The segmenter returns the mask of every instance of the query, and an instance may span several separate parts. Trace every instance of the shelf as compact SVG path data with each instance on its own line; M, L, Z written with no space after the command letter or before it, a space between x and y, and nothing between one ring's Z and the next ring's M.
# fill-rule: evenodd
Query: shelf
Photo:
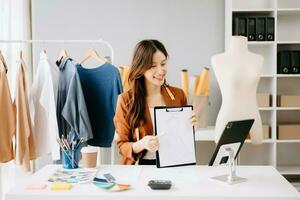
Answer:
M258 107L259 111L269 111L276 110L272 107L259 107L259 109Z
M292 174L300 174L300 167L298 166L278 166L276 167L278 171L282 174L287 174L285 175Z
M195 141L210 141L214 142L214 131L215 127L214 126L210 126L206 128L201 128L196 130L195 133ZM274 140L272 139L266 139L262 141L263 145L265 143L274 143ZM251 143L251 140L246 139L248 140L244 141L247 143Z
M258 107L259 113L261 117L263 124L269 125L271 138L263 140L263 145L252 145L251 140L246 140L240 156L243 163L257 165L264 164L278 167L279 171L284 174L300 174L300 164L299 155L300 139L284 140L277 140L277 123L300 123L299 119L300 107L281 107L277 106L277 95L282 94L296 95L300 94L300 90L299 86L300 80L300 74L277 74L277 53L282 50L290 50L292 51L300 49L300 30L299 26L300 18L300 0L253 0L249 1L241 0L227 0L225 8L225 41L229 40L232 33L233 24L232 19L237 16L258 16L274 17L274 27L275 41L248 41L248 47L249 51L264 56L264 62L257 90L259 92L272 94L272 107ZM203 140L201 136L199 140ZM208 137L203 139L209 139Z
M297 110L300 110L300 107L276 107L276 110L283 111Z
M300 8L278 8L277 12L279 16L282 15L300 15Z
M295 77L293 78L297 77L300 77L300 74L277 74L276 76L279 78L284 78Z
M279 41L276 43L280 45L281 44L300 44L300 41Z
M249 40L248 45L272 45L276 43L273 41L250 41Z
M274 140L272 139L265 139L261 142L264 144L270 143L274 143ZM246 139L245 142L246 143L250 143L251 145L251 140L250 139Z
M276 142L279 143L300 143L300 139L295 139L285 140L281 140L277 139Z
M246 9L233 9L232 12L249 12L253 13L257 12L259 13L264 12L262 13L267 12L272 12L276 10L272 8L255 9L248 8L250 9L244 8Z

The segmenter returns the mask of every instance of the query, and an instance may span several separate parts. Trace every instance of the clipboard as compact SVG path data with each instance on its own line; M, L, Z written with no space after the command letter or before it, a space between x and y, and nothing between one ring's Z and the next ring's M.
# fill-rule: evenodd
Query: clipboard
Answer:
M213 166L217 165L226 164L228 160L229 162L229 157L226 151L227 148L231 148L234 152L234 159L236 159L249 132L254 122L254 119L246 119L248 120L232 121L228 122L224 129L224 130L217 144L216 148L210 161L209 166Z
M189 105L187 106L174 106L176 107L162 106L154 107L154 116L155 134L158 138L160 145L159 149L156 153L156 165L158 168L169 167L181 166L188 165L196 165L195 139L194 128L191 124L189 120L192 114L193 106Z

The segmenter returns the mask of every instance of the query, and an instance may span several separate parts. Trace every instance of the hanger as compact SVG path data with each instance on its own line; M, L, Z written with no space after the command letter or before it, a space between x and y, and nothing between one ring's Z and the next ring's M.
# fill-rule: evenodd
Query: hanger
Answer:
M24 51L20 50L19 58L20 62L20 64L23 68L25 72L26 71L26 67L23 57L23 52Z
M106 61L107 62L111 64L112 64L112 61L110 56L106 56L104 57Z
M19 56L20 60L23 59L23 54L21 49L20 51L20 56L19 54L20 58Z
M60 52L57 60L60 60L66 57L68 57L68 54L66 49L62 49Z
M84 63L84 62L90 58L94 58L96 60L100 62L106 62L106 59L104 57L100 56L96 50L97 49L91 48L93 49L90 49L86 52L84 57L81 61L80 64Z
M43 46L43 50L41 51L45 54L47 54L47 52L45 48L45 42L43 42L42 44Z
M8 67L7 66L4 58L0 49L0 67L2 68L3 67L7 73L8 70Z
M63 58L68 57L68 54L66 49L62 49L59 53L58 58L56 62L57 66L59 66ZM45 49L44 52L46 53Z

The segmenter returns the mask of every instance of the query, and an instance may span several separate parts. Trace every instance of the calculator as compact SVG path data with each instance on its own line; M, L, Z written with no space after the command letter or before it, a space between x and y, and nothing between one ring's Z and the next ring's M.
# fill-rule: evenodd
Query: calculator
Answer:
M110 182L115 182L116 181L115 177L114 177L109 173L105 174L102 175Z
M169 180L151 180L148 182L148 186L152 189L155 190L167 190L171 188L172 182Z

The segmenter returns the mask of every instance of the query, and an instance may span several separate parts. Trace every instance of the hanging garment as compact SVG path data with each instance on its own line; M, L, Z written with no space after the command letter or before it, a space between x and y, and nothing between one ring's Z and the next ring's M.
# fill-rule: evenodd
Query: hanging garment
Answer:
M119 70L122 82L123 88L123 92L125 92L129 90L130 89L129 87L129 83L128 78L130 70L130 66L121 66L123 67L119 67Z
M1 54L0 54L3 65L0 64L0 163L8 162L9 161L13 159L14 159L13 143L13 138L15 130L15 114L12 100L8 83L7 74L7 67L5 62L4 59Z
M16 110L16 154L15 159L16 163L21 165L25 171L30 171L30 160L36 159L35 150L35 146L34 135L32 127L29 106L29 102L27 92L27 84L25 72L26 67L23 61L21 61L19 68L17 77L16 92L14 105Z
M93 132L93 139L89 140L88 143L89 145L103 147L110 147L114 136L115 129L113 119L115 112L117 99L119 94L122 93L122 84L119 72L117 68L109 63L106 63L96 68L88 69L83 67L79 64L76 65L77 67L84 95Z
M58 129L56 113L55 92L58 92L53 88L54 80L58 78L59 69L55 66L51 65L46 54L43 51L40 55L40 60L37 69L36 73L35 78L32 85L30 95L31 96L30 101L32 107L31 112L33 120L33 129L35 134L36 150L36 156L42 156L51 153L52 157L52 160L60 160L60 147L56 140L59 136Z
M86 140L93 138L92 128L91 127L90 122L82 89L79 76L76 67L71 58L67 57L60 62L59 68L59 79L57 101L57 117L59 132L60 137L65 137L66 139L68 133L73 130L78 134L80 138L82 137Z

